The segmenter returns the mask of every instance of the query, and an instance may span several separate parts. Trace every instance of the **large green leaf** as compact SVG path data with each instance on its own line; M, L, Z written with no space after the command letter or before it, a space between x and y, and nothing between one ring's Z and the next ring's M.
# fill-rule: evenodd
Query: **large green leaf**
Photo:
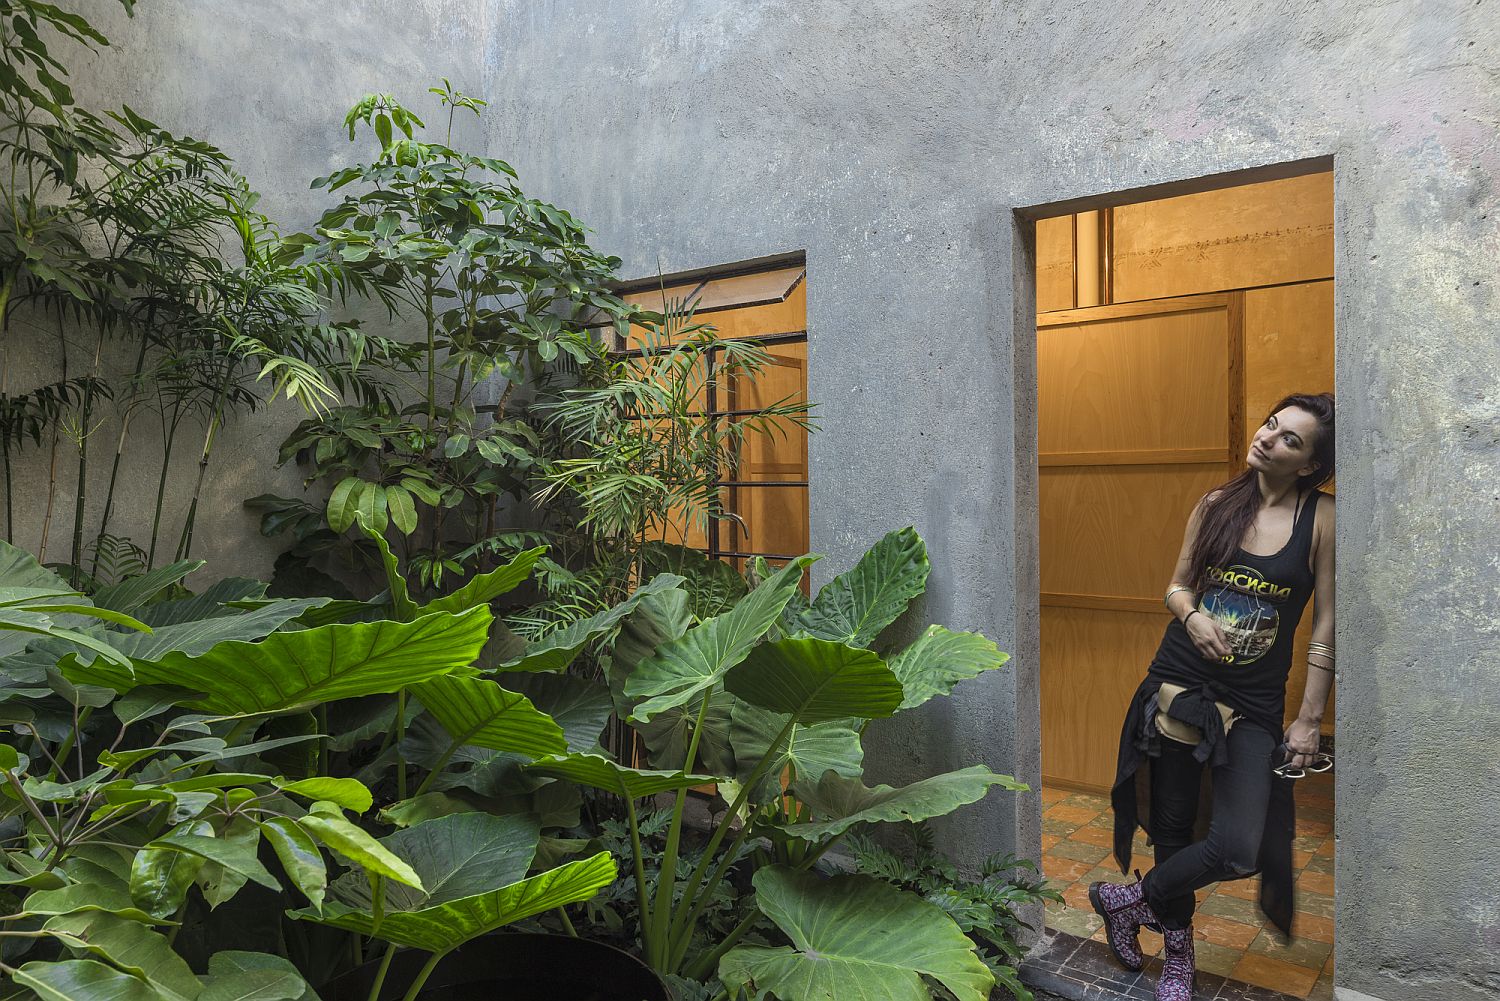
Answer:
M57 658L81 647L109 661L121 670L128 668L128 659L110 640L123 634L109 632L98 626L88 626L78 629L64 627L63 623L89 619L101 619L141 630L150 628L125 614L93 607L83 595L47 592L34 589L0 588L0 654L6 661L6 680L11 684L40 682L55 665ZM28 663L25 659L32 654L18 652L33 645L48 647L51 652Z
M901 709L913 708L938 695L948 695L958 682L1004 665L1009 659L1009 655L1001 652L993 641L977 633L953 632L939 625L932 625L914 642L888 661L889 666L901 681L904 691Z
M59 593L70 593L74 591L60 576L45 567L30 553L0 539L0 587L11 588L31 588Z
M738 946L721 958L718 975L732 996L743 987L754 997L773 995L783 1001L824 1001L850 999L873 1001L929 1001L930 993L922 977L936 979L960 1001L986 1001L996 981L956 923L936 905L868 876L848 875L826 879L813 873L776 866L758 870L753 879L758 907L792 940L792 947Z
M156 918L168 920L182 907L189 889L208 861L200 855L167 848L145 848L135 854L130 872L130 895L133 903ZM206 821L188 821L178 826L174 831L211 835L213 827Z
M810 607L800 617L797 624L801 631L814 637L862 647L870 645L884 628L902 614L912 599L924 591L930 568L924 541L909 527L889 533L865 554L851 570L835 578L822 588Z
M345 819L337 807L330 803L320 802L314 804L310 811L296 822L302 829L345 858L364 868L369 874L421 889L420 878L410 865L390 852L367 832Z
M327 885L327 870L323 857L311 835L290 817L274 817L261 824L262 834L273 849L287 875L315 908L322 905Z
M731 711L737 700L719 684L710 689L707 709L703 716L695 762L686 762L686 755L702 702L698 700L657 713L649 721L633 723L633 727L647 745L649 761L656 767L701 767L707 771L726 776L733 774L738 749L733 746L731 731Z
M436 953L445 952L490 931L561 906L590 899L616 879L616 863L606 851L592 857L549 870L516 883L476 895L454 899L422 910L386 913L378 923L371 914L329 901L322 912L306 909L289 912L292 917L313 920L394 943Z
M273 890L281 890L280 884L258 860L254 846L241 837L218 837L189 832L175 832L147 844L147 849L161 849L177 851L197 856L218 867L245 879L254 881ZM258 843L259 831L255 829L255 843Z
M610 632L645 598L675 588L683 578L663 573L645 584L619 605L590 617L573 623L548 635L538 642L527 645L525 654L500 664L500 670L518 672L554 672L566 668L586 645Z
M688 774L682 771L657 771L630 768L596 754L571 754L566 756L544 759L529 766L528 771L563 779L609 792L631 799L636 799L716 781L714 776Z
M748 590L745 579L726 561L708 558L702 551L655 540L642 546L638 553L643 577L650 577L666 571L681 576L686 580L682 586L690 598L692 612L698 619L706 619L723 613L744 597Z
M141 924L106 913L93 912L57 916L48 920L44 926L47 931L60 935L70 948L92 954L144 980L165 997L191 999L198 996L202 986L184 960L173 950L166 937Z
M797 637L758 645L743 662L728 673L724 682L730 692L749 703L796 718L799 723L812 724L848 717L867 719L890 717L899 707L903 694L901 684L889 667L874 653L839 643L810 638Z
M1025 791L1029 787L1010 776L995 773L980 764L963 769L929 777L899 788L883 785L865 787L859 779L830 772L798 781L793 787L794 794L822 820L784 826L786 833L814 842L839 834L860 823L919 821L945 815L960 807L981 800L992 786L998 786L1013 791Z
M611 715L612 705L609 692L603 685L570 675L536 674L512 674L497 675L495 679L505 689L527 697L538 710L550 717L561 727L569 750L587 751L597 747L600 736Z
M625 697L624 690L626 680L642 662L650 658L663 645L684 635L694 621L688 592L679 587L665 590L642 599L634 610L621 622L619 632L612 645L608 668L608 681L617 714L623 719L628 717L636 701Z
M562 729L552 718L537 710L529 699L485 679L444 676L412 686L413 693L460 745L475 745L499 751L511 751L537 757L566 753L568 746Z
M257 643L225 642L196 657L173 652L156 661L135 661L134 676L110 664L65 665L64 674L71 680L126 690L141 684L172 685L209 693L204 697L185 704L197 709L229 715L277 711L311 703L387 692L470 665L484 645L491 616L489 609L477 608L459 615L439 613L406 623L388 621L331 625L288 633L274 633Z
M300 971L288 960L280 956L265 953L230 950L222 950L209 957L208 965L209 981L198 1001L233 1001L222 996L221 981L247 974L269 973L294 978L301 983L302 991L292 994L281 993L291 988L283 979L275 989L277 995L295 1001L319 1001L318 995L302 978ZM242 1001L276 1001L272 997L262 994L243 996ZM234 980L235 984L244 984L244 980Z
M137 616L153 628L220 616L241 614L245 609L228 603L232 602L249 602L264 600L268 584L248 578L230 577L216 582L198 594L186 598L155 603L141 610Z
M294 971L264 969L229 973L214 977L199 996L199 1001L292 1001L303 996L308 989L305 981Z
M817 558L811 555L796 558L750 593L731 610L705 621L659 648L654 655L641 662L624 682L625 697L639 701L632 712L632 720L649 720L654 714L691 702L719 682L729 670L739 663L776 620L793 593L798 591L804 570Z
M379 840L383 847L409 864L421 879L421 888L393 884L385 888L384 907L387 914L421 910L506 886L524 879L533 859L541 831L535 817L516 815L499 816L480 812L459 812L407 827ZM348 873L329 886L329 902L372 913L374 909L371 884L361 873Z
M179 561L100 589L93 596L93 604L121 612L130 612L140 607L162 591L170 587L205 565L204 561Z
M118 637L111 635L111 642L134 660L156 660L173 651L193 656L203 653L220 643L230 641L252 641L268 635L307 611L326 602L324 598L274 600L249 611L169 624L154 628L152 633L128 634Z
M860 736L848 720L834 720L812 725L795 724L765 773L765 788L752 791L752 801L761 802L766 792L773 786L778 792L784 770L791 767L793 779L816 777L831 769L841 775L855 777L862 774L863 751ZM736 779L745 780L769 750L771 744L786 726L789 717L734 698L730 738L734 751Z
M417 614L428 614L436 611L457 612L481 605L487 605L496 598L513 590L528 579L536 562L546 551L546 547L539 547L521 553L513 560L497 569L475 577L452 593L421 606Z
M14 976L16 983L32 990L44 1001L163 1001L163 997L143 980L94 960L68 960L59 962L32 961L19 968Z
M88 912L104 912L148 924L156 923L157 919L136 907L125 890L110 886L90 886L79 882L58 889L36 891L26 897L20 916L47 916Z

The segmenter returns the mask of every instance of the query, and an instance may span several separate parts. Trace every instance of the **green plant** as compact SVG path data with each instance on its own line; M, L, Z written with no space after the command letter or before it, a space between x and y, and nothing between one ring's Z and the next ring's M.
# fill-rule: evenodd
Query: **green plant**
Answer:
M569 388L538 408L571 448L541 469L537 503L562 502L578 511L578 527L594 541L594 559L613 565L618 588L631 578L643 579L652 567L674 559L671 535L692 526L704 531L712 522L738 519L724 504L721 481L737 479L746 441L752 436L804 433L813 426L806 401L786 398L739 419L705 419L703 402L714 386L751 385L771 361L768 351L752 340L720 338L714 326L694 320L695 302L666 300L662 314L644 314L634 319L643 344L639 354L607 358L599 385Z
M906 835L907 843L900 852L882 846L867 836L856 834L847 839L846 847L853 857L857 871L918 895L945 911L980 947L980 955L999 983L1020 1001L1031 1001L1033 994L1020 982L1015 967L1026 953L1019 940L1023 930L1035 930L1018 916L1018 908L1048 900L1063 901L1056 890L1048 889L1035 863L1001 852L984 859L976 878L964 878L956 863L935 849L930 829L923 822L899 827Z
M266 495L249 502L265 512L262 531L292 530L299 553L316 557L340 553L355 566L374 563L376 554L353 529L356 514L379 533L390 532L414 587L435 591L449 576L462 578L516 552L501 502L529 497L529 479L549 448L516 402L516 388L564 373L591 380L600 364L600 346L583 325L587 315L627 316L630 311L607 289L616 261L590 249L582 225L558 207L524 196L508 163L451 148L454 113L480 112L484 104L445 83L432 91L448 114L448 139L438 143L417 137L423 121L389 94L369 95L344 120L352 142L362 127L376 140L376 157L313 181L341 199L320 218L315 234L292 238L304 264L323 263L352 278L346 289L380 298L396 317L416 320L419 338L410 342L362 333L348 342L347 368L386 390L310 418L285 439L279 461L306 461L309 482L324 481L332 488L327 507ZM497 379L505 381L497 401L481 404L475 393Z
M896 788L863 784L861 736L867 723L949 692L959 681L1001 666L1007 659L984 637L932 627L910 646L881 655L871 648L880 634L924 588L929 569L924 545L911 529L892 533L809 602L801 597L800 577L815 557L801 557L765 578L726 609L702 619L693 613L694 596L680 583L644 596L639 591L609 650L609 679L618 715L629 722L645 743L651 768L630 768L601 754L570 752L529 765L526 771L559 777L617 796L624 800L641 945L646 960L661 973L705 980L717 971L732 992L750 960L740 941L767 916L786 928L773 896L797 911L833 906L833 898L806 891L805 872L857 825L938 817L984 796L991 787L1025 788L978 765ZM967 948L967 940L942 910L902 901L847 918L846 927L875 934L890 922L916 920L934 936L966 942L936 973L957 971L958 984L994 983L990 972ZM723 901L721 887L743 863L757 867L749 848L763 839L769 846L754 878L757 906L721 935L705 936L700 921ZM691 845L684 824L687 788L715 782L727 808L702 841ZM659 852L644 832L637 801L672 793L672 807ZM776 994L789 999L807 996L790 978ZM800 962L794 954L777 962L795 968ZM885 888L867 893L901 895Z
M231 414L257 406L260 379L314 410L333 394L321 365L337 332L317 321L325 302L314 289L343 283L338 270L326 265L288 264L269 220L255 211L256 197L222 152L207 143L174 134L126 108L100 115L75 106L57 43L96 48L109 44L84 18L37 0L0 0L0 157L6 165L0 202L0 330L26 329L30 345L55 335L59 379L16 395L0 376L0 442L6 478L7 539L15 541L10 467L15 451L49 438L49 486L38 553L46 558L63 453L71 450L76 482L67 557L55 563L77 587L99 567L84 568L90 537L83 522L95 468L93 439L104 425L112 401L119 423L97 539L109 534L120 465L131 429L142 411L155 408L161 417L163 449L147 562L155 564L173 447L189 419L205 424L197 474L176 546L179 560L190 555L201 490L218 433ZM106 346L120 340L135 359L129 374L109 371Z
M0 543L0 640L6 663L0 717L12 730L0 744L1 895L12 905L0 918L0 970L52 1001L127 997L156 1001L240 996L295 1000L328 975L328 955L359 961L363 936L386 942L383 970L399 945L431 951L427 973L448 950L476 935L592 895L615 878L614 862L605 852L528 875L541 833L530 804L484 812L457 798L440 812L386 799L388 821L374 816L386 788L380 767L368 770L375 788L349 774L340 739L328 721L355 717L371 700L393 699L404 722L401 692L417 691L460 741L541 755L568 749L564 728L525 699L475 675L473 666L490 635L489 599L526 579L530 564L503 567L439 601L416 607L399 587L390 596L394 617L355 622L376 609L363 603L264 599L265 584L230 578L197 595L172 597L199 564L179 561L81 596L23 552ZM348 933L348 948L332 948L300 931L302 921ZM567 652L540 651L546 664L566 664ZM220 908L236 914L232 930L215 921ZM263 843L280 866L275 872L261 861ZM264 951L225 950L230 945L259 944ZM287 909L290 927L273 916ZM339 862L349 871L329 880Z

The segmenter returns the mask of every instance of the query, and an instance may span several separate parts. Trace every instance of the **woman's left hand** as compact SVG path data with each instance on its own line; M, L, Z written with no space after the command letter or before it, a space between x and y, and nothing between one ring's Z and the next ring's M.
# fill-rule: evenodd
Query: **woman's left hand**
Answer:
M1309 764L1319 748L1320 726L1318 722L1305 720L1300 717L1287 727L1284 737L1290 751L1295 752L1288 764L1300 767Z

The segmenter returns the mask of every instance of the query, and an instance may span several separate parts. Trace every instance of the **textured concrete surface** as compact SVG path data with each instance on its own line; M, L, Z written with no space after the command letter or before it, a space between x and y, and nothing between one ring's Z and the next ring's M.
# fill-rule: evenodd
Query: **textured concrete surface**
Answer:
M288 225L305 225L317 203L302 187L344 154L334 125L351 99L374 87L412 93L436 75L484 81L490 153L512 160L530 191L576 210L633 277L805 249L809 268L810 387L825 429L813 439L813 536L825 580L887 530L911 522L929 542L936 572L921 617L990 634L1015 655L1014 668L966 685L916 719L883 726L873 764L888 780L979 760L1034 781L1038 775L1035 359L1027 227L1017 209L1308 157L1333 156L1336 179L1339 438L1339 985L1387 1001L1471 1001L1500 992L1500 769L1492 741L1500 725L1500 588L1500 340L1495 329L1500 157L1500 23L1491 0L1370 3L1205 2L995 3L966 0L743 0L491 0L487 3L177 3L146 3L134 24L111 26L119 51L100 61L95 93L120 96L181 129L203 133L235 153ZM215 486L224 516L211 558L246 553L238 572L263 573L270 549L246 545L250 520L238 511L281 429L242 430ZM946 825L948 843L967 856L1005 848L1036 855L1040 821L1035 796L996 796Z
M327 192L308 189L313 178L372 154L373 138L350 144L341 123L348 108L367 92L391 91L430 122L440 140L444 118L427 89L446 75L459 89L479 93L489 13L484 5L436 1L249 4L227 0L150 0L128 19L114 0L84 0L63 6L83 12L113 43L93 56L59 45L73 71L79 104L100 110L125 103L168 130L209 140L224 149L263 197L259 206L288 232L309 228L332 201ZM210 561L204 578L234 575L267 578L285 539L263 540L256 531L259 516L242 508L242 500L263 492L300 496L302 475L294 468L273 470L276 448L302 415L296 406L281 403L237 419L218 438L200 510L192 555ZM149 535L160 454L154 417L142 413L133 426L111 531L145 545ZM27 448L16 460L16 542L35 551L40 541L50 468L46 445ZM13 333L8 384L11 393L56 379L60 357L51 325L38 329L22 326ZM190 421L178 439L164 517L168 559L189 501L204 429ZM46 559L66 560L73 517L76 468L65 440L58 465L58 484ZM107 404L108 421L92 440L86 540L97 530L118 424ZM93 336L70 331L69 375L78 375L92 358ZM484 138L471 116L457 120L455 141L478 149ZM378 331L391 332L382 312L369 310L364 316ZM127 372L134 355L117 361Z
M1389 1001L1468 1001L1500 991L1500 847L1493 830L1500 803L1492 736L1500 723L1500 596L1494 578L1500 566L1500 339L1495 328L1500 20L1490 3L1043 3L646 0L633 4L498 2L487 66L495 109L491 146L591 223L633 277L802 249L809 260L810 386L824 425L813 446L813 538L824 580L886 530L910 522L928 539L937 573L923 613L928 620L985 630L1015 655L1015 670L969 684L913 721L883 726L876 765L890 779L977 759L1035 780L1038 766L1034 354L1026 242L1013 221L1013 209L1266 164L1332 155L1337 187L1339 470L1339 983ZM974 854L1009 846L1036 853L1036 803L996 796L947 825L951 842Z

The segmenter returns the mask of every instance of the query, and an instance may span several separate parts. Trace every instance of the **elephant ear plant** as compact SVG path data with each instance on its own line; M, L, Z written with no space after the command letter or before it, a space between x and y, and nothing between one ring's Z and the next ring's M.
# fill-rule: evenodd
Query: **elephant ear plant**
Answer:
M474 676L493 621L487 600L524 579L530 568L511 564L474 580L465 590L420 608L393 588L394 617L365 622L324 621L356 610L322 599L267 601L262 584L231 579L191 597L167 601L169 590L198 564L175 564L83 598L21 551L0 546L0 643L6 655L0 714L11 730L0 744L0 899L0 970L47 1001L315 1001L307 982L323 980L320 951L362 959L361 935L388 942L382 973L398 945L431 952L427 972L454 946L513 921L589 897L616 878L613 860L604 853L530 875L539 833L534 817L466 813L423 820L382 839L371 833L376 792L354 777L326 773L331 739L314 724L348 700L388 699L409 688L431 699L435 716L462 728L454 739L530 750L531 756L568 749L561 727L522 696L499 690L455 708L442 697L492 683ZM287 916L349 932L348 950L319 943L275 919L284 899L295 906ZM245 944L268 911L276 927L267 953L225 947ZM221 908L234 915L228 931L214 914Z
M731 997L742 987L788 1001L847 996L925 997L922 977L935 979L961 1001L986 998L995 979L950 916L916 896L862 876L815 879L812 865L857 825L933 818L980 799L994 786L1018 791L1026 786L977 765L895 788L862 782L862 734L869 723L949 692L958 682L1003 665L1008 658L983 636L932 627L905 649L876 653L876 639L924 589L929 567L924 544L911 528L891 533L808 603L800 592L801 576L816 557L801 557L770 574L725 612L695 621L687 592L673 588L644 599L624 622L610 661L618 710L642 736L654 769L629 768L594 754L573 753L539 761L530 768L620 795L626 802L643 953L657 972L705 980L717 973ZM747 858L754 867L755 910L716 942L700 934L699 923L730 871ZM684 838L686 789L712 780L728 804L722 818L689 854ZM671 792L672 808L654 887L646 875L649 846L641 835L637 800ZM792 941L793 948L740 944L748 932L767 917ZM750 859L747 847L764 840L769 848Z

